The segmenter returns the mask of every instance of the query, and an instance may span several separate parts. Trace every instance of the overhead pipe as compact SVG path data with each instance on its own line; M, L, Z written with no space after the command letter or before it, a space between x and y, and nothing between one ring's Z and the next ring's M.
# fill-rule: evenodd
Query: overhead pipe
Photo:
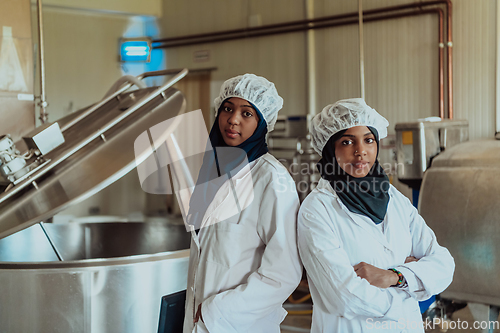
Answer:
M443 62L445 45L447 48L448 75L447 79L448 83L448 117L453 119L453 80L452 49L453 45L451 32L452 28L452 7L451 0L438 0L432 1L415 3L397 6L393 6L363 11L363 17L395 11L400 11L418 8L418 11L407 11L402 13L363 18L363 22L369 22L432 13L438 13L439 19L439 116L444 119L444 66ZM358 12L344 14L329 16L313 19L287 22L252 28L229 30L212 33L182 36L170 38L166 38L153 40L153 48L164 48L193 45L205 43L212 43L245 38L259 37L285 33L297 32L312 29L319 29L357 23L360 21L348 19L358 17ZM444 45L443 31L443 10L440 8L435 8L423 10L423 7L441 5L446 5L447 13L447 43Z
M212 38L217 36L232 35L251 34L255 32L285 28L298 25L302 26L322 22L349 18L358 16L359 12L352 12L354 13L349 13L322 17L320 18L294 21L249 28L245 28L215 32L201 34L197 34L166 38L156 39L151 42L156 43L164 43L153 47L154 48L165 48L178 46L199 44L207 42L202 40L198 41L193 41L189 44L167 44L179 41L184 41L208 38ZM451 9L451 0L439 0L435 1L430 1L397 6L393 6L363 11L363 16L384 13L392 11L397 11L416 8L421 8L433 5L446 4L449 12ZM451 20L451 15L448 15L448 20ZM247 36L238 36L238 38L243 38ZM448 33L451 36L451 32Z
M283 23L250 28L223 31L211 33L193 35L189 35L170 38L157 39L152 41L154 49L166 48L224 41L246 38L258 37L314 29L342 25L342 23L351 24L352 20L347 19L358 17L358 12L339 15L330 16L306 20L294 21ZM369 16L386 12L393 11L395 7L385 7L391 10L384 11L380 9L364 11L362 16ZM338 21L345 20L340 22L328 22L331 21ZM324 26L324 22L330 23Z
M203 43L211 43L246 38L266 36L284 33L288 33L314 29L319 29L359 23L356 17L358 13L348 14L326 17L310 20L297 21L286 24L278 24L265 27L281 28L280 30L268 31L264 27L234 30L228 31L233 35L227 35L226 32L220 32L213 34L208 34L187 36L186 41L182 41L183 37L179 37L168 39L155 40L154 43L162 42L174 41L173 43L154 46L154 48L163 48L192 45ZM444 53L443 10L440 8L432 8L424 10L410 11L402 13L375 16L373 17L366 17L368 12L370 15L382 13L382 9L363 11L364 15L363 22L369 22L407 17L434 13L438 14L439 24L439 116L444 119ZM301 24L305 22L316 22L314 25L308 24L304 26L295 26L297 22ZM344 19L339 22L328 22L331 18ZM201 37L205 38L209 36L217 36L213 38L201 40L194 40ZM400 7L408 7L408 5L403 6L389 7L390 11ZM236 33L243 31L245 35L236 35ZM452 77L449 70L448 75L449 81ZM435 1L433 3L441 3L447 1ZM346 21L345 17L355 17ZM448 99L451 94L450 88L448 91Z

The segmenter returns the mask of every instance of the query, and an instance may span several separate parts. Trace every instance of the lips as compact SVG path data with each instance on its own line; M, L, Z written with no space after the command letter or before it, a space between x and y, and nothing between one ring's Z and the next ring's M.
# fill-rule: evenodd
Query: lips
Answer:
M360 162L353 163L353 166L357 169L362 169L366 168L369 164L368 162L362 161L358 161Z
M239 132L231 129L226 129L225 132L227 137L232 138L232 139L236 138L241 135L240 134Z

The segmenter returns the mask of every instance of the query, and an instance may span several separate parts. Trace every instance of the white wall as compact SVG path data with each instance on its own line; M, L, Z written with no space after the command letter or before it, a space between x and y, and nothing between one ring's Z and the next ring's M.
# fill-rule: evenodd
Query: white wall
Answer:
M264 76L276 84L278 91L285 101L283 114L304 114L307 103L304 93L306 89L305 37L303 33L291 33L291 34L199 45L167 49L166 54L167 68L186 67L192 69L197 68L218 67L212 74L212 101L218 94L218 90L223 81L231 77L245 73L253 73ZM160 20L161 34L163 38L192 34L205 33L247 27L251 16L259 17L263 25L304 19L304 5L302 1L279 0L274 1L216 0L203 1L189 0L173 0L164 2L162 19ZM210 54L210 60L205 62L194 62L193 57L194 51L209 50Z
M426 15L365 24L365 78L367 102L388 118L391 124L390 133L394 133L395 123L438 114L438 21L436 15ZM166 50L167 66L195 68L215 66L219 69L213 73L214 91L224 79L245 72L254 72L267 77L274 82L285 100L284 114L306 114L306 88L305 32L290 34L173 48ZM467 0L452 0L453 5L454 107L455 118L469 119L471 140L494 136L494 107L496 28L496 0L473 1ZM305 19L304 1L208 0L201 2L197 0L171 0L163 2L162 37L171 37L249 27L250 16L261 15L262 25ZM357 25L353 25L316 30L317 104L318 108L342 98L359 96L359 68L358 33ZM347 0L314 0L315 17L332 15L357 11L357 1ZM364 0L364 10L415 2L406 0ZM193 52L198 50L209 50L211 55L210 61L203 63L193 62Z
M107 12L110 13L117 13L129 15L161 16L162 8L162 0L143 0L139 1L133 0L87 0L83 1L79 0L43 0L42 3L44 7L48 7L64 9L86 10L97 13ZM36 2L36 0L32 0L32 4Z

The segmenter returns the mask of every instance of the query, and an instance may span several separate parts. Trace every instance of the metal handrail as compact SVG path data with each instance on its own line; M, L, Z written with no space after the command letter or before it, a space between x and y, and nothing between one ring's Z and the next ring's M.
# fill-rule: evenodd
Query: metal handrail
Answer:
M86 117L128 89L134 85L134 83L128 83L120 89L106 97L96 104L82 113L66 124L65 123L61 128L62 133ZM147 72L141 74L137 76L137 79L142 80L147 77L167 75L179 74L186 72L186 73L172 83L167 88L176 83L187 74L187 69L165 69L167 70L162 70ZM166 82L164 86L168 84L174 80L177 76Z

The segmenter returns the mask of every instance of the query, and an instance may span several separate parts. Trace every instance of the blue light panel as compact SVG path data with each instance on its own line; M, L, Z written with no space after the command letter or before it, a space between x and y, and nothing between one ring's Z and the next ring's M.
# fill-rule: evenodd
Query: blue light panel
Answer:
M136 40L138 39L132 40L122 39L120 49L120 60L123 62L149 62L151 53L151 40Z

